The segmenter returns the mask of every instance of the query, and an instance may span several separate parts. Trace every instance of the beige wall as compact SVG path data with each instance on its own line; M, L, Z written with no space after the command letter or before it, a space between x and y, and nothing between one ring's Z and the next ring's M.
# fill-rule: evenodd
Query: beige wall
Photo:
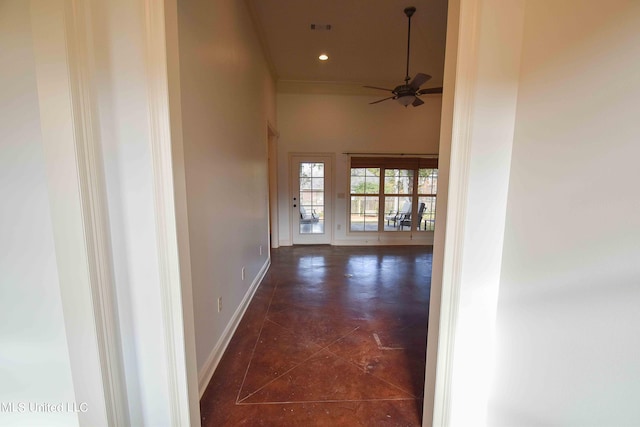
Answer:
M331 94L291 93L279 93L277 97L280 136L278 140L278 180L280 245L291 245L291 190L289 186L289 153L329 153L335 155L333 237L333 244L379 244L377 236L364 238L360 235L347 235L348 171L348 158L344 152L367 153L417 153L434 154L438 153L441 100L441 95L432 95L423 97L425 104L417 108L411 107L405 108L391 100L373 106L368 103L385 97L384 93L379 97ZM432 242L433 233L424 233L422 244ZM337 197L341 192L345 198Z
M506 225L503 264L498 308L496 373L489 425L631 426L640 424L637 397L640 393L639 337L640 313L640 199L638 189L640 181L640 128L638 117L640 110L640 2L634 1L529 0L526 5L521 70Z
M230 0L222 1L186 0L178 3L178 17L180 68L180 83L192 281L193 287L197 366L201 374L220 347L224 333L254 280L268 260L268 202L267 125L276 125L275 108L275 89L244 2ZM222 312L217 312L217 299L222 298ZM240 279L243 267L246 271L245 280Z
M460 119L463 132L453 134L443 281L435 425L533 426L550 425L574 426L637 425L640 421L636 405L640 375L637 360L639 277L640 206L636 188L640 178L636 160L640 155L640 128L637 117L640 82L636 70L640 69L640 3L628 1L601 2L534 0L462 0L459 38L455 122ZM473 88L467 94L460 82ZM487 205L486 197L500 203Z

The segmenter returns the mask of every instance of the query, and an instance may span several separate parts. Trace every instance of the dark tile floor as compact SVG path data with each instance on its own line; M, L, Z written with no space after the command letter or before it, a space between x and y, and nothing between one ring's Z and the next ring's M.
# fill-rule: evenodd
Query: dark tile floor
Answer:
M421 420L432 253L430 247L408 246L362 247L297 246L277 249L272 252L272 264L233 337L201 401L202 426L420 426Z

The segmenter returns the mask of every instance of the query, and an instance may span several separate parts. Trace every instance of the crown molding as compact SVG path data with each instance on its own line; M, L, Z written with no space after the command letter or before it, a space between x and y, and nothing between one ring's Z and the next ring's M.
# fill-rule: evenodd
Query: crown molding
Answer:
M278 74L270 52L264 28L261 24L256 10L251 0L243 0L249 15L263 54L268 69L274 81L278 81Z
M321 81L287 80L281 79L277 81L276 88L277 93L286 94L323 94L344 95L373 96L384 97L386 91L367 88L363 85L371 85L371 82L364 83L362 82L343 82ZM379 87L387 88L391 91L398 83L388 83L374 84ZM441 94L421 95L427 97L441 97ZM428 86L438 87L432 83Z

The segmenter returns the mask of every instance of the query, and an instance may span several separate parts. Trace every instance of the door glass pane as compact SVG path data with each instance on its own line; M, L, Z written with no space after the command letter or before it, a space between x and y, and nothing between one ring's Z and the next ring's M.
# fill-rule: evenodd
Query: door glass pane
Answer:
M299 178L300 226L299 234L323 234L325 222L324 189L324 163L320 162L300 162Z
M314 177L313 179L312 177L311 187L312 189L317 190L323 190L324 188L324 177Z

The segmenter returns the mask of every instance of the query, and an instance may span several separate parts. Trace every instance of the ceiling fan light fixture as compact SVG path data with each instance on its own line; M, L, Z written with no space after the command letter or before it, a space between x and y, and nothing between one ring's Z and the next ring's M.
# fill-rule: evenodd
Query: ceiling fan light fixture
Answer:
M329 58L327 54L325 53L323 53L319 55L318 59L322 61L327 61Z
M416 98L415 96L411 95L407 95L399 97L398 96L397 100L400 104L406 107L410 104L412 104Z

